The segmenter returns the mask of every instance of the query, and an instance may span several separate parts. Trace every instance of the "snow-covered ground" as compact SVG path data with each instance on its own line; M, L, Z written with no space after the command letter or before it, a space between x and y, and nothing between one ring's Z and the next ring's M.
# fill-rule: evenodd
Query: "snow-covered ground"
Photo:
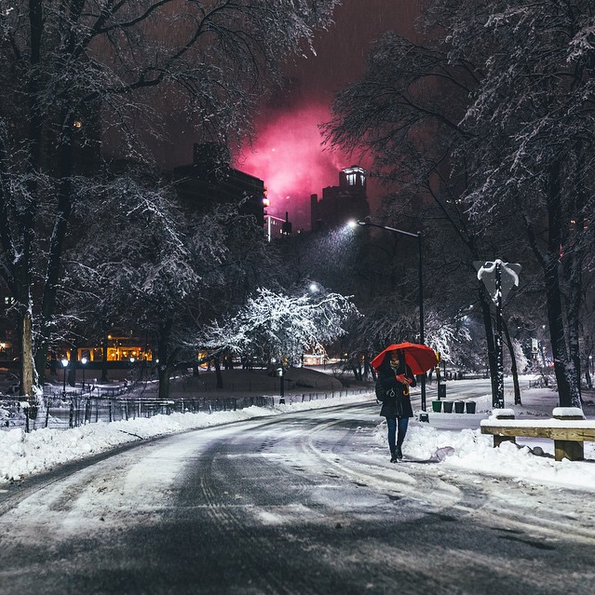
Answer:
M477 414L437 413L429 412L429 423L412 421L403 449L406 457L426 460L435 457L437 452L442 461L438 464L443 470L457 469L504 477L514 481L531 481L556 485L568 488L595 490L595 443L585 442L585 461L555 461L553 457L553 442L549 440L517 438L518 446L507 443L496 449L492 447L492 437L481 435L479 428L480 420L488 417L491 411L491 397L486 395L476 400ZM20 429L0 431L0 484L21 479L32 474L44 472L66 462L82 459L130 442L192 429L245 420L250 418L284 414L295 411L359 402L366 399L360 395L340 399L315 401L277 406L274 410L255 407L234 411L209 413L160 415L112 423L95 423L72 429L38 429L27 434ZM550 417L558 397L549 389L531 389L523 392L523 406L506 406L515 410L517 418ZM375 443L382 447L386 446L386 426L375 410L371 420L377 424L374 436ZM378 448L376 456L388 458L388 449ZM593 420L593 403L585 411L588 418ZM369 400L375 399L370 392Z

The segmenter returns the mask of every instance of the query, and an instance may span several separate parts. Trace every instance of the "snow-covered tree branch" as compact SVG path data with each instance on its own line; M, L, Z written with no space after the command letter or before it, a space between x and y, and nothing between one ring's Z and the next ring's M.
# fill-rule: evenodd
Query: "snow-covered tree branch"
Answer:
M221 322L215 322L205 329L202 344L212 349L222 349L244 357L251 357L265 361L287 359L294 362L299 362L304 352L318 349L325 343L331 342L345 333L344 322L360 315L348 297L333 293L313 295L309 293L291 296L278 293L264 288L260 288L235 315L228 317Z
M0 279L14 300L21 345L21 394L32 397L43 378L49 335L63 278L63 255L69 241L69 227L81 180L91 189L102 166L102 157L114 156L143 163L155 163L149 148L165 141L165 122L171 113L180 117L199 140L233 143L250 133L253 111L272 81L278 81L284 58L309 49L314 31L329 26L337 0L300 0L298 10L293 0L214 0L209 2L173 0L145 0L50 2L43 0L13 0L0 11L0 179ZM162 260L164 266L152 276L145 276L147 295L165 279L171 261ZM137 213L142 217L146 210L140 202Z

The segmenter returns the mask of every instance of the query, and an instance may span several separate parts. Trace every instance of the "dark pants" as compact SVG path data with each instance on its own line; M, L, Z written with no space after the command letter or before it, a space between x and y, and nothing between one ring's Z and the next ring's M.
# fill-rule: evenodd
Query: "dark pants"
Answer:
M387 418L388 434L388 440L391 453L398 447L401 447L405 438L408 427L409 419L408 417L400 417L398 418ZM397 432L397 427L398 429L398 435Z

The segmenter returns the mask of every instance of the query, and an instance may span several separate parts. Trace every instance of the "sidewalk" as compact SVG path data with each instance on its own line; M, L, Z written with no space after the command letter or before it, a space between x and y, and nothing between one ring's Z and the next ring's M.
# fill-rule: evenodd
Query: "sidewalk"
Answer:
M554 465L550 471L561 465L570 469L579 470L579 462L564 461L554 464L554 444L552 439L542 438L516 437L516 444L508 443L494 449L492 436L482 435L480 431L480 421L489 417L493 411L491 393L472 400L476 401L476 413L435 413L428 409L428 422L420 422L418 410L404 449L407 454L407 448L410 455L421 459L434 457L438 450L445 449L456 453L451 462L452 466L468 467L479 471L485 464L487 473L490 466L493 473L498 467L498 461L505 461L514 451L519 450L519 457L517 461L519 474L525 464L529 465L529 461L524 459L522 453ZM516 420L550 419L554 408L558 407L558 393L550 388L528 388L521 391L522 405L515 405L513 394L505 390L505 408L514 410ZM583 412L588 420L595 420L595 390L583 390ZM585 442L585 461L580 463L580 468L584 470L586 465L590 477L595 474L590 468L595 462L595 442ZM376 441L386 449L386 426L382 421L377 428ZM580 485L580 479L577 475L576 482ZM523 386L529 386L527 381Z

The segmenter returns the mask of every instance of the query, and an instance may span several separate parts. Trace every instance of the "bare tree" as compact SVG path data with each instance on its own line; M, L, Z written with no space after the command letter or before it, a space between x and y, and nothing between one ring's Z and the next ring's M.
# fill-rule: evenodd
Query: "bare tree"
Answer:
M593 246L593 232L590 220L594 205L595 171L591 154L595 142L593 82L593 44L584 42L591 38L592 4L585 1L560 2L541 0L534 3L486 2L480 18L467 19L465 7L461 4L454 53L471 53L480 45L487 50L484 75L467 110L464 125L473 133L466 153L474 155L470 188L465 200L474 219L481 223L492 219L507 211L515 213L524 226L526 241L541 269L555 372L561 406L580 406L580 317L591 314L591 306L581 300L586 258Z
M224 349L244 357L254 357L258 359L282 361L286 357L290 363L300 362L303 354L310 349L321 348L323 343L332 341L346 333L344 323L352 317L360 315L349 298L336 293L328 293L322 290L313 294L306 291L296 295L288 295L260 288L237 313L226 317L220 322L215 322L205 328L201 343L211 348Z
M34 398L39 381L33 358L45 366L45 350L62 274L62 259L79 176L92 177L98 164L103 143L108 141L126 158L148 159L138 131L143 126L150 126L150 134L160 134L158 116L174 108L196 123L202 138L224 142L247 133L250 113L266 84L279 75L282 58L308 48L314 29L328 26L336 0L220 0L189 2L178 0L73 0L58 2L16 0L2 7L0 18L0 54L3 66L0 76L0 276L13 298L20 323L21 353L21 394Z
M466 306L479 302L485 333L488 359L494 387L496 391L496 354L489 297L477 283L474 291L464 280L474 281L475 273L471 262L494 257L490 240L485 238L484 227L476 225L468 215L461 200L468 188L468 165L465 157L455 158L454 151L463 147L468 133L460 123L469 102L468 96L477 88L481 73L470 60L450 60L444 30L428 32L424 43L416 43L392 32L387 32L372 49L368 57L367 70L361 79L337 94L333 107L334 117L325 127L328 143L352 149L360 148L371 153L374 159L374 172L392 192L384 198L381 217L392 225L416 231L424 230L426 257L426 277L437 283L434 291L426 291L426 298L433 303L427 310L452 316L451 324L456 325L458 313ZM445 306L450 296L452 303L450 309ZM451 290L455 278L457 291Z
M339 145L366 147L374 153L376 169L399 189L386 211L389 217L405 213L412 217L429 196L456 237L467 247L472 260L490 260L505 246L510 256L529 248L522 257L532 271L535 262L540 268L561 405L580 405L580 318L590 315L591 305L581 299L583 278L589 271L585 260L593 244L593 231L588 219L593 207L593 128L591 5L585 1L559 2L543 0L533 3L486 0L474 2L434 0L425 15L424 43L417 44L389 32L376 46L370 56L367 73L362 80L339 94L335 103L336 116L327 129L329 140ZM480 296L492 371L495 364L488 299L483 290Z

